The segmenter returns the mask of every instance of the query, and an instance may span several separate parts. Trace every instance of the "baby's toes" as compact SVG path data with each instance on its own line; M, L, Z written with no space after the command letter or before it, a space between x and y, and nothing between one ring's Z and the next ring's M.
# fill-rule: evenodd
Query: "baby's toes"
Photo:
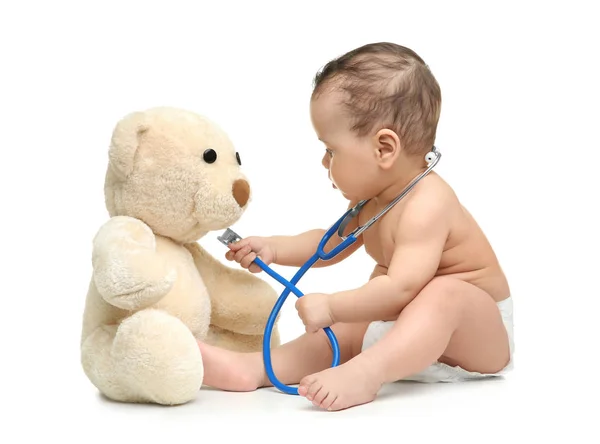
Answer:
M327 391L323 387L322 383L318 381L313 382L309 388L308 393L307 391L306 399L313 402L313 404L318 405L323 398L327 395ZM317 403L317 399L319 400Z
M316 379L313 375L309 375L301 380L298 389L298 393L300 396L307 397L311 390L313 390L313 396L314 394L314 390L313 386L316 381Z
M327 410L330 410L330 408L335 402L337 398L337 394L333 393L335 392L330 391L327 395L321 402L319 406L320 407Z
M339 396L336 396L332 403L327 407L327 410L332 411L336 411L341 410L347 408L347 407L343 402L343 398Z
M329 394L329 389L317 381L317 382L313 384L309 393L307 397L308 400L312 400L313 406L320 407L322 403ZM314 396L311 392L313 387L314 389L315 387Z

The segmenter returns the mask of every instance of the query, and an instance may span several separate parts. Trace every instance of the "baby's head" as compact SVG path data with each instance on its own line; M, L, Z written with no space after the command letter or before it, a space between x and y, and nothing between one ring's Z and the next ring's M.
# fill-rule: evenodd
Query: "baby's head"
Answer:
M319 139L326 145L326 153L322 161L335 185L347 198L366 199L375 196L392 183L427 166L424 158L434 144L441 106L441 93L439 85L426 64L413 50L391 43L374 43L355 49L329 62L316 76L311 102L311 118Z

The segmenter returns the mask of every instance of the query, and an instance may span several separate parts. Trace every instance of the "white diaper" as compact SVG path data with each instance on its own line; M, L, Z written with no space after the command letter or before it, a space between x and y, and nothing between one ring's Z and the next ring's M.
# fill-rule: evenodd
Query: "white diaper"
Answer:
M513 302L511 297L497 303L499 309L508 334L510 351L510 362L500 371L493 374L484 374L465 370L458 366L454 367L440 362L436 362L421 372L405 378L403 380L429 383L438 382L455 382L473 379L502 376L513 368L514 341L513 330ZM387 333L392 327L395 321L377 321L371 323L367 329L363 340L362 351L371 346Z

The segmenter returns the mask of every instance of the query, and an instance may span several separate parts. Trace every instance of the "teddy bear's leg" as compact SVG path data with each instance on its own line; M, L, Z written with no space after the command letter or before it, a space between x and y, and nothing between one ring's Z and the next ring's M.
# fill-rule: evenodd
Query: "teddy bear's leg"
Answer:
M82 365L91 382L105 395L113 400L125 402L145 402L169 405L183 404L194 399L202 385L204 375L202 358L195 338L186 326L177 318L159 310L147 309L138 312L125 320L118 326L106 326L99 328L88 337L82 345Z
M264 335L246 335L223 329L212 324L209 329L207 337L205 340L207 343L215 346L233 351L242 352L257 352L262 351ZM278 329L274 329L272 333L270 343L272 349L280 344L280 338Z

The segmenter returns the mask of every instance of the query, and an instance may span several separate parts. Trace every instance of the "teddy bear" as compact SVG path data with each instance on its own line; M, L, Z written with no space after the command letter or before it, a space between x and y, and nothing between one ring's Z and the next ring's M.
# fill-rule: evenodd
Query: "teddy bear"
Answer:
M104 191L109 218L99 229L92 241L92 272L84 308L80 347L82 368L92 384L107 398L121 402L178 405L194 400L203 384L203 360L198 345L199 340L231 350L250 352L262 350L264 328L277 297L273 287L257 276L245 270L228 267L209 254L198 242L206 234L229 227L242 217L251 199L250 184L241 169L241 158L227 134L213 121L190 110L168 107L158 107L130 113L116 123L110 141ZM279 345L279 334L276 323L271 340L271 347Z

